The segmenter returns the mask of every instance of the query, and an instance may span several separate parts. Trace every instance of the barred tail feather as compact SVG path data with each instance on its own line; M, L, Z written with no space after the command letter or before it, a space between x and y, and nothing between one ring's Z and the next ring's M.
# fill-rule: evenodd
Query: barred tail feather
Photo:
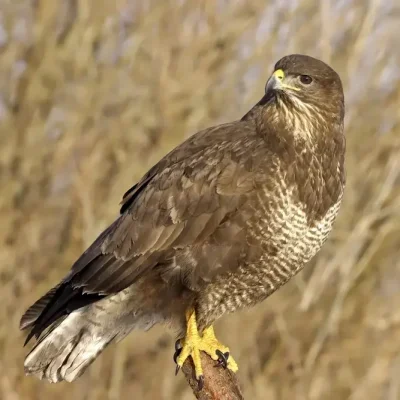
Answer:
M85 372L87 368L112 341L118 342L128 335L133 329L147 330L160 320L159 316L151 312L144 312L140 305L143 299L137 296L135 290L130 289L113 296L102 299L97 302L90 304L63 315L42 331L40 327L39 339L25 359L24 367L26 374L49 380L50 382L73 381ZM41 323L37 318L36 324ZM34 323L31 328L36 328Z
M94 326L87 325L87 322L83 322L82 312L78 311L72 313L54 327L50 327L50 330L42 336L28 355L25 360L24 366L26 374L31 374L35 375L41 379L45 378L53 383L65 380L70 382L78 378L97 357L110 342L114 339L115 335L102 335L96 334L93 330Z

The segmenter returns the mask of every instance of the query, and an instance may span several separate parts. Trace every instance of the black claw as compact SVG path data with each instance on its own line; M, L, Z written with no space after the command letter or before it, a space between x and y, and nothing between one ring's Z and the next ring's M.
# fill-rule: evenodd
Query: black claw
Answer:
M175 351L173 358L174 362L177 363L177 359L179 356L182 350L183 349L179 349Z
M216 354L218 357L218 362L217 366L221 366L225 369L226 369L228 364L229 352L222 353L220 350L216 350Z
M179 339L175 343L175 352L173 358L174 362L177 363L177 359L179 356L182 350L182 346Z
M177 375L181 367L178 365L177 364L175 372L175 377Z
M204 385L204 376L202 375L200 375L198 379L198 389L199 391L203 389Z
M175 343L175 351L181 350L182 348L181 339L178 339Z

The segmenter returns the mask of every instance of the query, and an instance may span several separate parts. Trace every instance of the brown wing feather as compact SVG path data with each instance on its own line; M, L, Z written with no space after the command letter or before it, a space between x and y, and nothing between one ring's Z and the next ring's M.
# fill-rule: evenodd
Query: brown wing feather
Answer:
M177 281L196 291L200 284L226 268L234 269L247 246L244 232L245 222L240 211L251 195L256 184L257 166L254 160L268 157L264 140L258 136L248 122L242 121L225 125L198 133L171 152L147 173L143 178L124 195L121 208L122 214L111 226L107 228L74 264L70 273L52 293L50 302L24 318L35 321L35 334L43 330L54 318L95 300L97 296L115 293L129 286L140 276L153 271L166 281Z
M192 276L206 280L209 274L224 266L223 255L234 250L229 250L235 242L234 233L243 229L241 218L236 216L237 212L246 202L255 185L254 179L256 166L252 160L257 152L266 152L264 141L252 132L246 130L247 125L242 122L240 128L233 124L222 126L217 130L212 129L189 140L169 154L142 179L128 194L124 201L131 202L101 243L101 253L111 255L112 260L102 264L100 269L93 263L85 267L85 271L75 276L72 280L73 286L84 286L85 293L113 293L123 289L133 283L139 276L155 267L159 270L163 268L169 272L159 271L165 277L171 276L172 269L186 276L185 270L202 269ZM217 253L210 246L217 248L221 255L209 258L205 254L209 251ZM235 228L227 223L234 215L237 220ZM198 282L185 280L190 287L196 287ZM221 250L221 245L226 242L226 249ZM195 260L201 258L201 264ZM179 263L179 269L174 265Z
M43 311L51 301L60 285L56 286L49 291L43 296L39 299L31 306L30 306L21 319L20 324L20 329L25 329L31 326L35 323L37 319Z

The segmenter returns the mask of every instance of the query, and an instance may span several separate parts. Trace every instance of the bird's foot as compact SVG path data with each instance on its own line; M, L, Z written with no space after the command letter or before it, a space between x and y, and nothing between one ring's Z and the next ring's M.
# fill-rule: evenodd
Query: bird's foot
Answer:
M174 361L177 363L176 374L179 370L185 361L189 356L192 358L194 365L196 378L199 384L199 389L203 388L204 378L200 355L200 351L204 351L206 353L214 360L218 361L218 364L235 372L239 369L234 359L229 355L229 348L223 345L216 339L212 325L204 331L201 337L197 328L196 318L194 310L190 310L187 314L187 329L185 338L181 340L178 340L175 346L176 351L174 357Z
M237 372L238 368L236 361L230 355L229 348L220 343L217 339L215 335L212 325L204 330L202 337L200 350L204 351L206 353L214 360L218 360L218 364L233 371L233 372Z

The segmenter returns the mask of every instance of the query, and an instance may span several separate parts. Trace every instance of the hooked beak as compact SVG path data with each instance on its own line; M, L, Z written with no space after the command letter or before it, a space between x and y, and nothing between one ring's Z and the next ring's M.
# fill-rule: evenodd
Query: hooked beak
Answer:
M285 74L283 70L281 69L277 69L272 75L268 81L266 87L266 93L270 91L277 90L283 90L288 89L296 91L298 91L301 89L285 84Z

